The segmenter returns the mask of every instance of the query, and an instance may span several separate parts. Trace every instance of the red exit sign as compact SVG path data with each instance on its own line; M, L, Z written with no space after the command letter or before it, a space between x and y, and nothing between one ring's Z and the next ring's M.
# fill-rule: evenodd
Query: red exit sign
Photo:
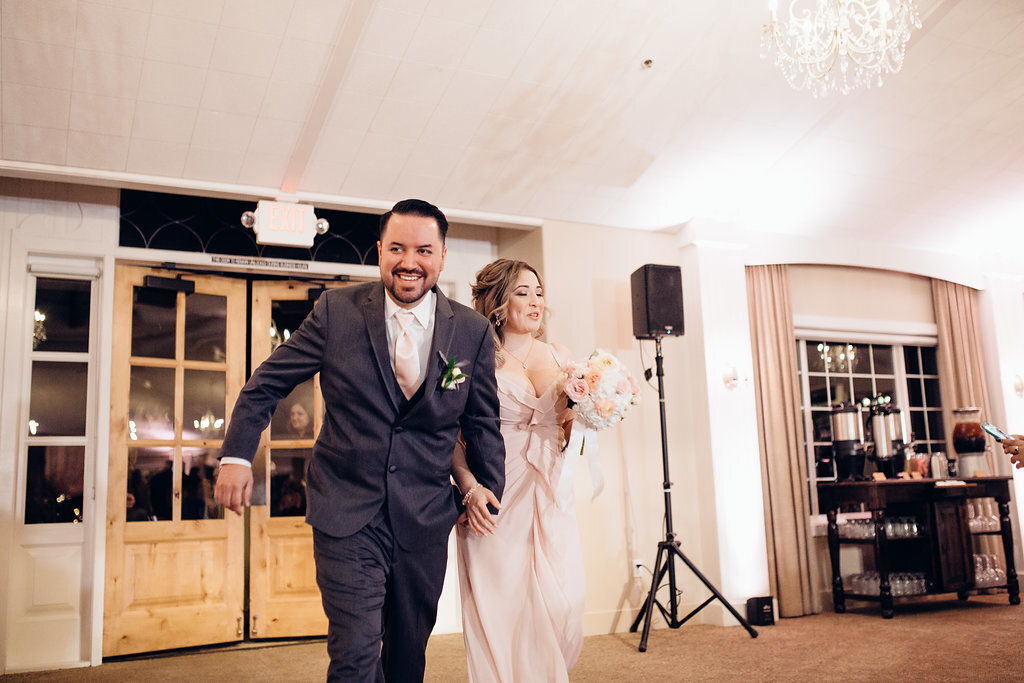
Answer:
M262 200L257 203L254 230L259 244L311 247L316 234L315 227L316 218L314 214L314 206Z

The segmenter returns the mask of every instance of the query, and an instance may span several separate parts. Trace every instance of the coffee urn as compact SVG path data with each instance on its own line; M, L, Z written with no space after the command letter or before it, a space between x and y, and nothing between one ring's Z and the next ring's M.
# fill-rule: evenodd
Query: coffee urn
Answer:
M837 478L841 480L850 480L862 478L865 464L865 458L863 430L859 407L849 402L843 402L832 406L830 418L832 437L832 446Z
M904 469L906 443L904 442L902 418L900 409L888 403L877 399L870 407L869 416L872 458L875 462L877 470L883 473L886 478L895 478Z
M900 407L890 405L890 414L892 419L893 459L893 476L905 470L907 453L910 444L910 440L904 430L904 424Z

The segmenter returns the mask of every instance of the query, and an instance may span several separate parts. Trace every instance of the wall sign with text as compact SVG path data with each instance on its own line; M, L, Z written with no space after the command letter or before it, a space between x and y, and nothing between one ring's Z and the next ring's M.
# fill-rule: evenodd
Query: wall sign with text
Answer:
M265 200L257 202L254 229L259 244L311 247L316 233L316 219L313 206Z

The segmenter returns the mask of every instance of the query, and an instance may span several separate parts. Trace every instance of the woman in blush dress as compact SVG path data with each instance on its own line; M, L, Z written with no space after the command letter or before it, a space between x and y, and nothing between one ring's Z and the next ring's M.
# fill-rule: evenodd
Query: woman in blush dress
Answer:
M464 451L457 446L452 473L463 496L466 509L457 528L464 636L470 682L566 681L582 647L584 592L583 562L574 504L570 499L559 506L555 494L564 461L561 450L573 422L560 381L562 365L570 359L564 346L539 341L545 307L542 285L538 271L522 261L499 259L480 270L473 288L474 307L492 322L497 346L496 361L502 435L506 445L506 485L500 506L490 490L477 484L465 464ZM501 511L493 518L487 506Z

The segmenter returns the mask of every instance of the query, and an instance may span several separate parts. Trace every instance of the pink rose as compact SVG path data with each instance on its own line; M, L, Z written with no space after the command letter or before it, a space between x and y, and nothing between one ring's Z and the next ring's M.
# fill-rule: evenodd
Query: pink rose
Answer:
M585 374L584 378L591 391L595 390L600 384L603 374L601 370L597 368L592 368Z
M628 380L631 386L632 394L639 394L640 387L636 379L632 375L628 375Z
M583 378L569 378L565 385L565 392L568 398L575 403L579 403L587 399L590 393L590 386Z
M604 418L611 416L615 410L615 403L610 399L603 399L598 401L595 407L599 415Z
M616 393L622 395L626 394L631 393L631 387L630 382L626 379L621 379L618 383L616 387Z

